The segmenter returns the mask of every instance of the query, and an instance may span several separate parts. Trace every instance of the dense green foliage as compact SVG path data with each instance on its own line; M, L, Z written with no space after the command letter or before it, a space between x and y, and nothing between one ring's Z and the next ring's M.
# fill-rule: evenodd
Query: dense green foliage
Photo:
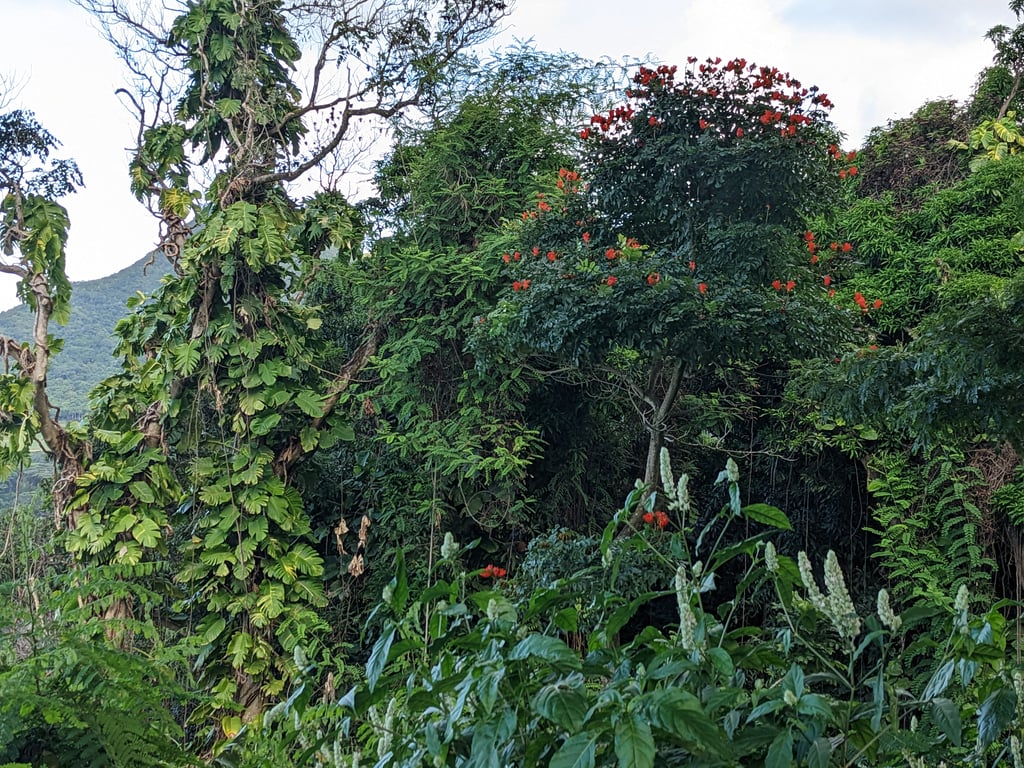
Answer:
M69 316L66 324L58 324L54 331L62 340L62 346L51 367L48 378L48 388L52 401L60 407L66 420L80 419L87 410L89 390L116 372L119 365L113 355L116 341L113 333L116 323L124 316L126 302L137 293L152 294L158 286L163 273L158 263L148 264L149 259L141 259L134 264L112 275L98 279L72 282ZM33 320L25 305L0 312L0 334L21 339L30 337Z
M716 59L622 70L520 47L481 63L462 54L486 36L507 8L486 0L362 6L261 0L193 0L153 29L119 3L85 0L133 64L145 119L129 169L132 191L159 216L162 278L107 314L63 269L68 217L58 200L82 182L72 161L53 159L58 143L27 111L0 115L0 271L14 275L25 307L0 333L0 473L18 486L17 503L0 505L0 765L445 766L831 766L1020 765L1024 708L1020 620L1024 588L1023 351L1024 141L1018 117L1022 28L990 31L997 52L971 103L935 102L872 132L859 152L840 149L827 95L774 68ZM376 196L357 205L330 188L310 194L306 174L332 168L359 123L389 119L395 144L376 169ZM75 350L83 335L112 340L113 362L99 375ZM37 491L24 469L29 458L53 474ZM313 51L312 78L302 87L295 75Z

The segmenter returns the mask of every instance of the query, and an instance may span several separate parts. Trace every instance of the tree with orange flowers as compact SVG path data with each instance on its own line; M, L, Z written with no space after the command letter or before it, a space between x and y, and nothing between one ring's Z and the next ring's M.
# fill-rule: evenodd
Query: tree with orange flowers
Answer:
M683 392L698 398L724 386L735 373L826 351L849 334L851 313L836 309L829 287L836 262L850 257L849 249L815 251L804 237L808 220L825 210L854 171L853 159L837 150L837 136L827 117L831 103L827 95L774 68L756 66L743 60L689 60L687 67L640 68L621 105L594 116L582 130L581 169L565 171L521 219L510 247L521 259L502 259L508 274L507 294L478 331L478 346L518 350L536 365L566 370L630 399L648 437L644 482L655 484L658 452L667 439L685 432L672 413Z

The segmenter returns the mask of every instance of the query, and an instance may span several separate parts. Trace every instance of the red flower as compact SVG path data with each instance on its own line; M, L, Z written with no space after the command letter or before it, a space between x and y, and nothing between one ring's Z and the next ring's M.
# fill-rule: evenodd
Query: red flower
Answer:
M649 524L653 524L654 520L654 514L650 512L646 512L642 518L645 523Z
M701 130L705 130L708 126L708 124L706 120L702 118L701 118L698 123Z
M507 574L506 569L491 564L487 564L480 573L481 578L487 579L490 578L504 578Z
M742 127L738 127L736 130L736 137L738 138L742 138L744 134L744 131Z
M616 250L613 248L608 248L605 254L607 259L611 260L615 259L616 255Z
M704 295L707 291L707 284L702 282L698 284L698 287L700 294Z
M781 280L777 279L776 279L772 281L772 287L777 291L781 290L782 286Z
M876 299L873 304L874 309L879 309L883 306L883 301L880 299Z
M696 264L694 260L690 260L689 263L689 268L691 272L695 271L696 268Z
M830 286L832 281L832 279L830 275L825 275L823 278L823 282L826 287Z
M835 289L830 289L828 293L828 298L830 298L830 299L834 297L836 292Z
M518 291L522 288L520 281L514 281L512 285L513 291Z
M852 245L848 242L844 242L842 246L842 250L844 253L848 253L852 249Z
M582 235L582 239L584 243L585 244L589 244L590 238L590 233L585 231Z
M869 350L873 351L877 351L879 348L877 344L872 344L870 345L869 346Z
M816 254L812 254L811 258L810 259L810 263L813 265L818 263L819 259L819 258Z
M867 311L867 304L866 300L862 294L857 290L854 295L854 300L857 305L865 312Z
M858 168L855 166L851 166L848 170L849 175L852 176L856 176L858 172Z
M514 261L518 261L522 258L520 252L516 251L513 255L513 259Z
M557 257L555 252L550 250L547 254L547 258L549 262L553 262L555 261Z
M590 133L588 128L583 128L585 129L581 130L579 134L580 138L585 140L589 138Z
M838 245L836 242L832 242L829 246L831 250L835 251L838 249Z
M540 250L538 246L534 246L532 250L533 255L535 256L539 256Z
M660 281L660 274L656 272L647 275L647 283L652 286Z
M669 518L667 514L663 511L657 510L654 514L655 521L659 528L663 529L667 527L669 523Z
M856 151L851 151L847 153L846 158L849 161L853 161L856 157Z
M648 122L650 126L655 126L659 123L658 122L657 118L655 116L651 116L650 118L649 116Z
M838 175L841 179L845 179L847 175L847 174L846 170L842 169L844 170L840 170Z
M613 275L609 275L606 280L606 284L610 287L614 286L619 280Z
M796 284L794 280L788 280L785 286L787 292L791 292L795 287Z
M508 255L507 253L502 255L502 259L505 263L509 263L511 258L509 254Z

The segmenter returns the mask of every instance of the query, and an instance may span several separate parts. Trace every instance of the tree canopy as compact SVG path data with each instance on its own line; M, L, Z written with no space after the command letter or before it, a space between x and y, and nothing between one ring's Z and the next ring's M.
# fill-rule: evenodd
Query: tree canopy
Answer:
M470 54L508 10L499 0L363 3L191 0L161 14L126 0L83 0L129 67L140 128L126 183L157 216L165 277L132 297L114 328L114 368L92 387L83 418L62 416L53 362L72 303L64 252L70 221L59 200L83 184L77 167L29 111L0 114L0 272L13 275L33 323L20 337L0 335L0 475L19 485L0 515L0 761L15 765L448 766L826 766L1020 763L1024 692L1019 661L1024 572L1021 345L1024 287L1018 29L992 29L995 57L970 104L936 101L871 133L864 147L848 150L829 118L829 95L786 72L738 58L620 66L518 47L481 61ZM395 139L375 168L373 196L349 201L334 185L369 124ZM30 460L53 468L37 492L21 492Z

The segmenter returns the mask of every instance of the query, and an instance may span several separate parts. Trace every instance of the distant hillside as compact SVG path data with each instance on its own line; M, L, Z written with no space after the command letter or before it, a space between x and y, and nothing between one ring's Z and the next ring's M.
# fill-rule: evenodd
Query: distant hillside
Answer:
M64 339L64 349L54 358L48 381L51 403L61 408L63 419L83 413L86 409L88 392L97 383L118 370L117 362L112 357L114 342L112 334L114 326L126 313L126 301L138 291L151 294L158 286L161 278L169 269L166 261L159 258L144 272L147 257L113 275L98 280L73 282L70 319L66 327L51 326L50 334ZM24 305L0 312L0 334L27 341L31 339L33 318L29 309Z

